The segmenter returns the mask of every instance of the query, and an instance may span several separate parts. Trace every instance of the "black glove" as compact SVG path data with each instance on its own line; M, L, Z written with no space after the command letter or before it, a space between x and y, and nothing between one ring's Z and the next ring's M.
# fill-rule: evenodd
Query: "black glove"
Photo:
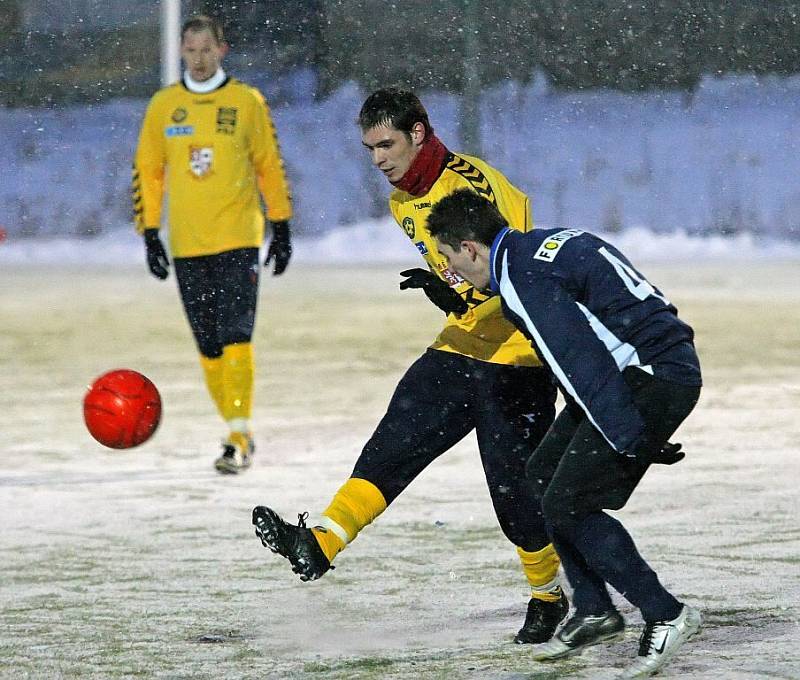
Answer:
M274 257L274 264L273 275L281 275L287 268L292 252L290 228L288 221L270 222L273 233L273 238L269 245L264 263L265 268L269 266Z
M144 239L146 250L147 263L150 271L157 279L165 280L168 276L169 261L164 247L158 234L159 230L156 228L146 228L144 231Z
M429 270L418 268L414 268L400 272L400 276L409 277L400 282L400 289L405 290L411 288L421 288L431 302L447 314L454 313L460 316L468 310L468 306L464 299L443 280Z
M681 450L683 446L679 443L675 443L667 442L651 456L651 463L660 464L671 465L680 461L687 455Z
M685 456L680 443L657 443L645 436L632 447L630 451L624 452L625 456L640 463L672 465L682 460Z

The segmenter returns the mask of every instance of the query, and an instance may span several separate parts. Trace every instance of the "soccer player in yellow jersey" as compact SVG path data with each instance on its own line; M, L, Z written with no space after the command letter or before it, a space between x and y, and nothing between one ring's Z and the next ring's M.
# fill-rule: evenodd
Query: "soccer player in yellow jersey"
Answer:
M273 272L277 276L285 271L292 253L289 220L292 216L291 197L268 107L259 91L227 75L220 65L227 49L219 22L204 15L189 19L182 28L181 53L186 68L182 81L157 92L150 101L143 121L133 168L133 196L136 228L144 237L149 270L159 279L167 279L170 262L159 235L163 195L168 192L169 244L183 305L197 345L208 391L230 430L214 466L222 473L236 473L250 466L254 447L250 424L254 374L252 339L257 302L259 274L259 249L264 240L265 221L260 203L263 197L273 236L266 255L265 267L274 261Z
M364 103L359 116L362 141L374 164L395 188L390 198L391 213L422 256L428 268L403 271L401 288L421 288L432 302L447 314L445 327L431 346L408 370L399 383L384 416L356 463L353 473L335 495L316 526L306 527L303 514L298 527L285 523L273 509L258 505L252 514L256 532L266 546L288 559L304 581L319 578L331 567L331 560L391 503L426 466L475 429L480 454L496 515L504 534L515 545L531 590L526 620L514 639L519 643L537 643L549 640L569 607L559 583L559 559L547 535L539 503L525 477L525 463L553 422L556 392L550 373L542 366L525 337L501 315L500 298L479 290L452 271L425 227L427 217L436 202L460 188L471 190L496 206L513 227L525 232L531 228L529 198L483 160L449 151L434 134L425 109L413 93L388 88L373 93Z

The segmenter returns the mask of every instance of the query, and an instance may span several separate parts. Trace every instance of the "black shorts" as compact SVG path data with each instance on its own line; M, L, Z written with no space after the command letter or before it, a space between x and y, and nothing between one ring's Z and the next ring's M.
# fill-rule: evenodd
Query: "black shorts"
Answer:
M525 463L548 429L554 417L556 392L551 373L543 368L502 365L480 361L454 353L429 349L410 367L397 386L386 413L356 463L352 476L368 480L380 489L387 503L391 503L429 464L474 430L494 509L505 535L515 544L529 551L539 550L549 543L538 501L525 477Z
M199 351L204 357L215 358L221 356L225 346L238 343L250 342L255 322L259 277L258 248L240 248L213 255L174 259L176 275L184 308Z
M621 509L650 465L632 460L617 452L587 418L583 410L572 402L560 413L547 434L528 462L526 474L542 504L546 517L567 513L577 518L602 509ZM699 397L700 387L676 384L658 379L637 368L629 368L624 371L624 378L633 391L633 399L645 423L648 432L654 439L666 442L695 406Z

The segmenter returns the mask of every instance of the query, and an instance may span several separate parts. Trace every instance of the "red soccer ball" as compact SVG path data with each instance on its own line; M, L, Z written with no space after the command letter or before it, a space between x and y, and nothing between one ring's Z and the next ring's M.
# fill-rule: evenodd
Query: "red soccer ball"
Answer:
M97 378L89 388L84 398L83 405L84 421L91 435L100 443L110 448L119 449L131 448L142 444L150 438L159 425L162 410L160 394L154 384L145 376L135 371L127 369L118 369L106 373Z

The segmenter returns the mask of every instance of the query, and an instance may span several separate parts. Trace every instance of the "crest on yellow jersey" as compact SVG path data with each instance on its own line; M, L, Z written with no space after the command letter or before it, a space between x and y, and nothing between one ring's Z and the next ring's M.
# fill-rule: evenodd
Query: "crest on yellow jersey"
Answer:
M178 123L183 122L187 118L188 114L187 110L182 107L177 107L173 112L171 117L173 122Z
M212 174L214 152L212 146L199 147L195 146L189 146L189 167L192 174L196 177L202 179Z
M415 235L415 225L414 220L410 217L405 217L402 221L402 227L409 238L413 239Z

